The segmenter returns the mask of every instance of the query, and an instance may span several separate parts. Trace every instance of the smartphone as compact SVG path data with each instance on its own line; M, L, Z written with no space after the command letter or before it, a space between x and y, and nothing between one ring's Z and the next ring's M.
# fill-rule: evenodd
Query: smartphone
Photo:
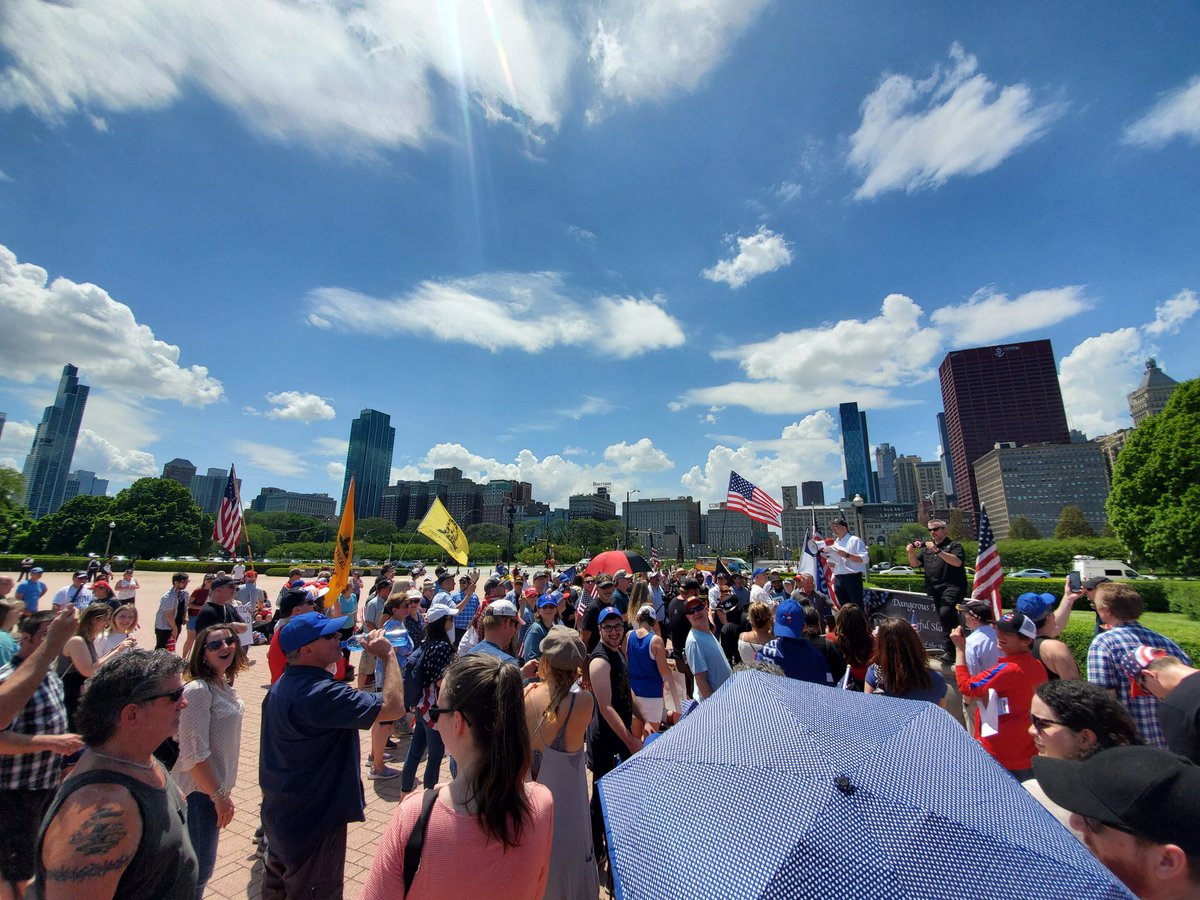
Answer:
M1071 571L1068 575L1068 588L1074 593L1080 592L1082 587L1080 573L1077 571Z

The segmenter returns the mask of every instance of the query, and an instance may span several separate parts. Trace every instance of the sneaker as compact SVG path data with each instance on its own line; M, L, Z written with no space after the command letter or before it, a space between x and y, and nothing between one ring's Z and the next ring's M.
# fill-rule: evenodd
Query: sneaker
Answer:
M383 754L383 760L386 762L394 761L396 759L396 755L394 753L386 751ZM367 758L367 765L373 764L373 754L369 754Z
M385 780L395 778L401 776L401 771L385 766L382 771L378 772L372 771L368 772L368 778L372 780Z

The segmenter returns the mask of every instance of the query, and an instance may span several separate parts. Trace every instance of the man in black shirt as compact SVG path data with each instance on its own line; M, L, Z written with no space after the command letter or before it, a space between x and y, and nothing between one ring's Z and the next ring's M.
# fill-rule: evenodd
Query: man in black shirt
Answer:
M947 654L953 655L955 649L950 641L950 633L960 625L956 606L967 596L967 583L965 567L965 553L961 544L948 538L946 521L934 519L928 522L931 540L909 544L906 549L910 566L923 568L926 593L933 599L945 633Z
M208 599L197 614L196 623L196 634L199 635L207 627L218 624L227 624L232 632L241 633L248 629L249 625L241 620L232 602L238 583L234 578L227 576L218 576L212 583Z
M597 591L596 595L589 603L585 611L582 623L579 629L581 638L584 642L590 655L596 647L600 639L598 624L598 616L601 610L613 605L612 599L615 592L615 583L606 575L602 575L596 583Z
M685 648L687 637L691 629L686 610L687 601L699 596L700 588L699 582L694 578L687 578L682 584L681 593L669 602L667 615L672 645L671 656L675 661L677 670L685 676L686 696L692 696L694 688L694 676L686 661Z

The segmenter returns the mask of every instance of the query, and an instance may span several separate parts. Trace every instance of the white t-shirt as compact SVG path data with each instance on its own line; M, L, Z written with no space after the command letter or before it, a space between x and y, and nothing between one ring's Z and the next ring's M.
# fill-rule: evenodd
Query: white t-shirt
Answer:
M114 590L115 596L118 601L123 602L135 599L136 591L139 586L135 578L128 579L122 578L116 582Z
M836 540L832 546L836 550L841 550L851 555L861 557L861 562L854 562L835 552L828 553L828 557L833 565L835 575L843 575L856 573L865 574L869 563L869 557L866 544L858 536L848 533Z
M775 605L768 590L765 586L761 586L755 583L750 587L750 603L752 604L757 602L765 604L773 608Z

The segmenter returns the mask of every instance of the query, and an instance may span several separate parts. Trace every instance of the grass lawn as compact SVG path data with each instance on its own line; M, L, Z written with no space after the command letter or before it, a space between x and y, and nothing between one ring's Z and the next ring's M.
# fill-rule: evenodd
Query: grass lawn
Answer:
M1173 640L1192 657L1194 665L1200 660L1200 623L1178 613L1144 613L1139 620L1141 624ZM1086 654L1093 635L1094 623L1094 611L1088 610L1072 610L1068 625L1060 638L1070 646L1082 672L1086 672Z

